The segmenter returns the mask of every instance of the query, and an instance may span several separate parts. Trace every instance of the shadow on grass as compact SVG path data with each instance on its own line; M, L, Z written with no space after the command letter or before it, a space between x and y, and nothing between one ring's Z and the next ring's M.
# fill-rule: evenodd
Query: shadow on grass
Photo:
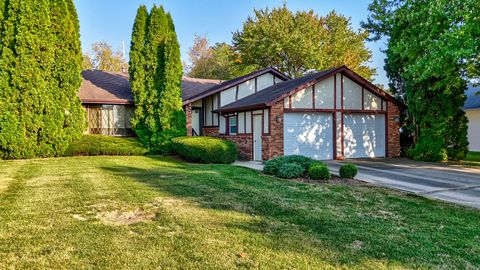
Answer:
M465 264L480 265L480 259L471 254L480 249L475 243L463 239L474 239L479 232L476 223L479 219L479 215L473 212L424 199L389 193L382 189L336 185L315 186L281 180L261 175L253 170L226 165L204 165L181 163L171 159L158 157L151 157L154 161L162 161L162 165L148 169L131 166L109 166L102 169L121 176L127 176L152 188L171 195L197 203L200 207L225 211L235 211L260 217L260 221L240 223L230 223L224 225L255 233L266 233L270 249L289 252L324 250L335 253L334 258L324 258L332 264L354 265L368 261L380 261L388 265L399 265L409 268L425 266L453 265L460 266ZM361 247L355 247L355 243L361 243Z

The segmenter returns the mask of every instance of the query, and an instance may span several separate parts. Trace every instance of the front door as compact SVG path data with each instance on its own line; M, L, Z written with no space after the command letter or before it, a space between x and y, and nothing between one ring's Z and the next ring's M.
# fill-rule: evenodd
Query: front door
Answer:
M192 136L200 136L200 109L192 109Z
M261 115L253 115L253 159L256 161L261 161L262 159L262 135L263 131L262 124L262 120L263 116Z

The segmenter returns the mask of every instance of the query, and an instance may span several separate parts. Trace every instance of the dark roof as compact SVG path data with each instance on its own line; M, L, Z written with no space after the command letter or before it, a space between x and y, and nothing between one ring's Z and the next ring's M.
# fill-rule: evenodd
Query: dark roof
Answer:
M82 73L83 80L78 95L83 103L110 104L134 104L133 95L131 91L128 75L129 74L117 72L109 72L97 70L84 70ZM222 81L218 80L198 79L197 78L183 77L182 80L182 96L183 100L202 93L214 86L219 85Z
M256 77L260 76L267 73L270 73L284 80L289 80L290 78L281 72L276 69L272 67L268 67L260 70L255 71L246 75L235 78L231 80L225 81L220 84L198 94L190 97L188 99L184 98L183 100L184 104L187 104L195 101L205 97L219 92L237 85Z
M480 85L475 86L471 85L469 85L468 88L465 93L467 97L466 101L465 102L464 109L476 109L480 108Z
M131 91L127 74L118 72L109 72L94 70L86 70L82 72L83 80L78 95L83 103L119 104L133 104L133 95Z
M317 79L327 76L336 72L339 68L334 68L325 70L298 78L278 83L274 85L264 89L256 93L241 99L237 101L220 108L216 111L223 112L232 112L237 110L258 108L267 107L273 101L297 88Z
M224 82L220 80L202 79L187 77L183 77L182 80L182 97L183 101L191 99L191 97L201 94L213 87L218 85Z

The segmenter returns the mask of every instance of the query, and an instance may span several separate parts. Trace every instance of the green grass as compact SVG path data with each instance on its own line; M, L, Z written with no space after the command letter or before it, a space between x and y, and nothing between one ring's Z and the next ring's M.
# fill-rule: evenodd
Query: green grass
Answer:
M131 137L117 137L101 135L82 135L80 139L72 143L66 151L64 156L87 156L110 155L145 155L148 151L137 138Z
M466 160L469 161L475 161L480 162L480 152L469 152L467 155Z
M231 269L240 268L285 269L324 269L341 268L398 269L410 268L480 269L480 211L465 208L380 188L331 184L314 185L295 182L262 175L254 171L229 165L206 165L188 164L171 158L151 156L113 157L100 156L34 160L0 161L0 269L25 268L82 269L98 268L117 269Z

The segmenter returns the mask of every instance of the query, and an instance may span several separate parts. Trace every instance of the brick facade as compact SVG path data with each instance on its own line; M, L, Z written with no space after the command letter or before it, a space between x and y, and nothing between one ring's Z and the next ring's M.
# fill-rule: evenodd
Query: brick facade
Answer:
M232 135L219 136L220 138L225 139L231 141L237 145L238 150L239 154L239 158L242 160L253 160L253 138L252 134L244 134L240 135L236 135L230 136Z
M395 157L399 157L401 152L400 147L400 131L401 123L396 121L395 119L400 119L401 108L397 105L391 102L388 102L387 109L388 109L387 114L388 123L387 130L388 132L387 157L393 158Z
M270 134L262 136L262 160L268 160L274 157L283 155L283 150L284 145L283 138L283 126L284 116L283 118L284 111L283 100L274 104L270 109Z
M186 116L186 120L187 136L192 136L192 104L190 103L185 106L184 107L184 111Z
M203 130L203 136L207 136L216 137L219 135L219 128L217 127L204 127Z

